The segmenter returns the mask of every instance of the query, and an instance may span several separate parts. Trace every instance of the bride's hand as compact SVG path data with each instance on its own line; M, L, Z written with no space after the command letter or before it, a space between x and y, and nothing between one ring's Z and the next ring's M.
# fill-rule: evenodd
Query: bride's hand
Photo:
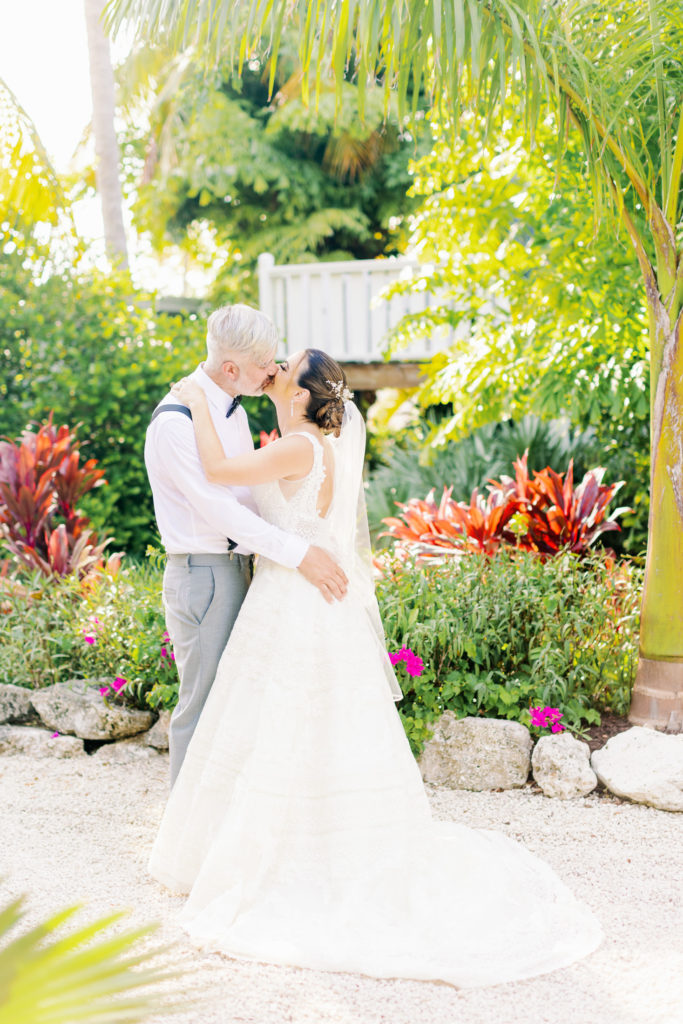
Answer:
M200 386L188 376L171 385L171 393L182 403L190 407L204 399L204 393Z

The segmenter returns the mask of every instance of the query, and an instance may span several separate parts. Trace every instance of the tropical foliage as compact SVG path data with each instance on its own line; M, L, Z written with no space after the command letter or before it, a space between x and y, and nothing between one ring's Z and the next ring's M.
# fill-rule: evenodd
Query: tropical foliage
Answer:
M378 582L377 591L389 650L407 647L424 661L423 674L413 677L396 668L404 696L398 707L414 751L418 751L430 733L430 724L449 708L459 717L470 715L512 719L530 725L529 708L538 705L560 708L564 724L576 732L600 720L600 712L627 713L637 658L638 624L638 593L643 571L625 561L618 565L596 553L581 560L567 551L545 562L532 552L501 549L494 558L476 553L417 568L409 562L395 561Z
M42 276L79 258L81 251L73 220L70 201L43 145L35 126L6 82L0 78L0 244L1 264L15 259L32 261L37 276ZM0 373L6 356L4 345L0 344Z
M554 123L538 125L534 149L524 144L522 127L507 121L501 131L486 138L483 126L471 115L462 117L458 138L444 137L442 124L435 122L432 152L415 163L412 191L423 200L412 221L411 243L420 255L422 274L395 287L392 292L429 290L439 299L425 312L406 317L393 334L391 350L448 326L456 331L457 342L433 358L417 397L421 404L453 403L453 413L440 421L432 443L467 433L480 424L530 412L547 419L563 415L584 429L590 426L604 433L603 444L618 437L621 443L649 419L647 315L637 267L624 239L615 236L612 224L596 224L586 200L582 156L576 143L568 151L558 174L553 152Z
M371 534L378 543L383 519L395 513L396 502L405 502L414 497L425 495L432 489L440 493L444 487L452 488L452 498L456 501L468 500L474 488L482 492L490 480L508 473L515 459L528 452L527 463L530 471L550 465L561 466L573 460L575 476L580 477L599 462L599 452L594 429L579 431L570 427L567 420L544 421L530 413L517 421L509 420L484 425L463 438L437 446L431 441L438 429L439 420L429 411L412 426L406 426L398 433L385 427L374 438L374 464L369 475L366 498Z
M432 492L423 500L413 498L406 503L397 503L401 515L384 519L389 534L396 542L395 552L401 558L417 559L418 563L474 551L494 555L503 544L545 556L555 555L564 549L582 555L606 531L619 529L616 520L623 510L615 510L607 520L607 508L620 484L602 485L603 469L590 470L575 488L573 481L573 464L571 460L566 474L558 474L548 467L529 478L526 452L514 465L515 477L490 482L486 498L475 488L468 503L451 499L452 488L444 488L438 505Z
M155 559L141 567L127 561L118 571L106 570L81 580L74 576L48 578L38 572L0 576L0 621L2 625L3 643L0 647L0 672L4 680L22 686L37 688L76 678L107 681L107 699L134 704L141 707L173 706L177 698L178 680L171 643L165 628L161 596L162 572Z
M360 116L369 80L382 79L387 99L395 88L401 115L425 79L451 127L466 107L472 107L492 126L500 111L523 111L530 138L547 110L557 118L556 154L559 161L567 150L568 128L581 140L597 214L609 208L628 236L640 269L650 337L652 465L650 526L641 633L641 672L631 713L634 721L675 729L683 720L683 590L683 455L680 444L683 317L683 243L681 235L683 140L683 9L667 0L618 0L608 5L586 0L549 4L541 0L490 0L486 3L361 0L355 4L287 2L239 4L232 0L208 6L198 0L182 0L162 5L154 0L114 0L114 20L129 20L147 34L162 24L176 46L199 41L209 61L226 52L237 73L267 33L272 57L277 55L284 18L298 18L299 44L306 95L333 74L339 104L350 65L357 73Z
M113 536L115 546L141 555L156 535L152 503L143 458L145 432L151 413L170 385L203 358L205 347L204 318L155 315L152 296L132 290L128 275L80 274L65 270L39 283L34 279L35 268L17 253L0 264L0 435L16 439L30 423L44 423L52 412L54 424L78 426L88 454L105 471L108 486L84 497L83 510L92 520L94 528Z
M170 998L161 994L161 984L178 978L177 967L172 969L167 957L154 963L159 950L140 952L141 942L155 927L149 926L122 932L117 925L123 915L116 913L67 930L78 908L71 907L36 923L28 924L24 897L4 902L0 910L0 1024L136 1024L162 1008L170 1013L180 1005L176 989Z
M574 730L598 721L601 710L626 713L634 671L638 623L638 592L643 572L636 566L589 552L582 560L566 551L547 561L532 552L501 548L494 558L476 553L417 568L410 560L388 562L376 589L390 651L408 647L425 663L422 675L408 677L402 663L396 667L405 696L399 707L407 733L416 751L428 734L428 725L447 707L459 716L474 714L528 722L530 705L560 707L566 724ZM156 555L144 568L129 564L114 576L105 573L85 585L72 577L49 580L40 574L0 580L0 616L4 638L0 650L0 676L19 685L37 687L72 678L106 679L107 700L171 709L177 701L178 687L172 648L165 633L161 603L162 571Z
M174 59L162 48L142 44L117 71L128 122L126 145L128 175L138 194L134 212L138 229L148 232L159 250L171 243L180 245L217 275L213 293L225 297L238 289L253 296L255 280L245 272L254 269L259 252L270 251L278 262L363 258L395 253L404 240L400 229L404 213L415 204L406 195L410 180L407 166L415 151L411 136L402 134L395 118L384 121L381 95L369 100L365 125L354 114L355 85L348 81L343 87L350 100L343 114L336 111L333 91L322 92L315 114L302 103L300 67L293 47L283 46L272 79L273 96L269 96L269 64L251 59L238 86L226 67L206 73L192 50Z
M33 123L6 82L0 79L0 193L0 239L6 244L18 235L25 239L32 237L37 226L43 224L55 226L68 204L58 177Z
M440 301L422 314L406 317L393 335L392 350L446 325L456 331L456 344L433 358L417 396L421 405L446 404L446 413L440 416L427 436L431 446L439 446L503 415L519 419L528 409L540 417L567 416L581 431L591 430L594 462L608 466L611 476L627 480L623 500L630 508L623 546L638 553L646 544L649 479L649 380L647 314L639 282L639 268L609 222L596 225L584 196L580 155L575 145L566 155L558 182L552 153L550 125L539 125L534 150L524 145L520 126L509 126L487 140L472 118L464 117L459 137L448 142L436 131L432 153L415 164L415 189L424 199L414 219L413 241L421 255L423 273L392 290L432 290ZM450 245L455 229L459 245Z
M100 542L91 527L89 520L79 512L76 506L85 494L103 483L104 470L96 468L96 460L90 459L80 465L80 450L74 433L66 426L54 427L51 420L35 432L27 431L18 442L0 441L0 557L3 546L17 563L31 569L37 568L47 576L75 573L82 576L102 564L107 540Z

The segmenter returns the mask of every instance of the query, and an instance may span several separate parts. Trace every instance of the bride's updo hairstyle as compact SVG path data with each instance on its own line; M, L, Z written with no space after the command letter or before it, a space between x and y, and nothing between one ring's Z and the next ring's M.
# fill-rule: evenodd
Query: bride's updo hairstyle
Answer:
M306 353L298 379L297 384L310 392L310 398L304 413L306 420L315 424L325 433L333 433L335 437L339 437L344 413L344 399L343 394L347 387L346 377L340 365L326 353L317 349L305 349Z

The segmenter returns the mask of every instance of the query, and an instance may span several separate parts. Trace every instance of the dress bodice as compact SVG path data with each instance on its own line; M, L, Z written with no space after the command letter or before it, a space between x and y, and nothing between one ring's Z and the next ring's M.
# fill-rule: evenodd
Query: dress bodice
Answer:
M288 532L301 537L310 543L316 543L322 540L326 531L326 520L319 515L317 508L318 495L326 476L326 470L324 464L324 451L322 443L310 433L302 431L300 435L308 438L313 447L314 455L312 467L308 474L299 481L272 481L254 486L252 490L260 515L269 522ZM283 484L291 491L288 495L283 492Z

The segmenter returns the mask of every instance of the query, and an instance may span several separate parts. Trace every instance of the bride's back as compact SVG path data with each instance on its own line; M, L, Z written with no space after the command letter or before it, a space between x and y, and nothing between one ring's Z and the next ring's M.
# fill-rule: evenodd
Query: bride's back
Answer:
M334 455L330 442L318 438L308 431L301 431L300 436L308 437L314 454L311 469L304 476L294 480L283 479L255 486L252 490L261 516L278 527L302 537L312 543L319 542L326 534L325 519L330 509L334 493Z

